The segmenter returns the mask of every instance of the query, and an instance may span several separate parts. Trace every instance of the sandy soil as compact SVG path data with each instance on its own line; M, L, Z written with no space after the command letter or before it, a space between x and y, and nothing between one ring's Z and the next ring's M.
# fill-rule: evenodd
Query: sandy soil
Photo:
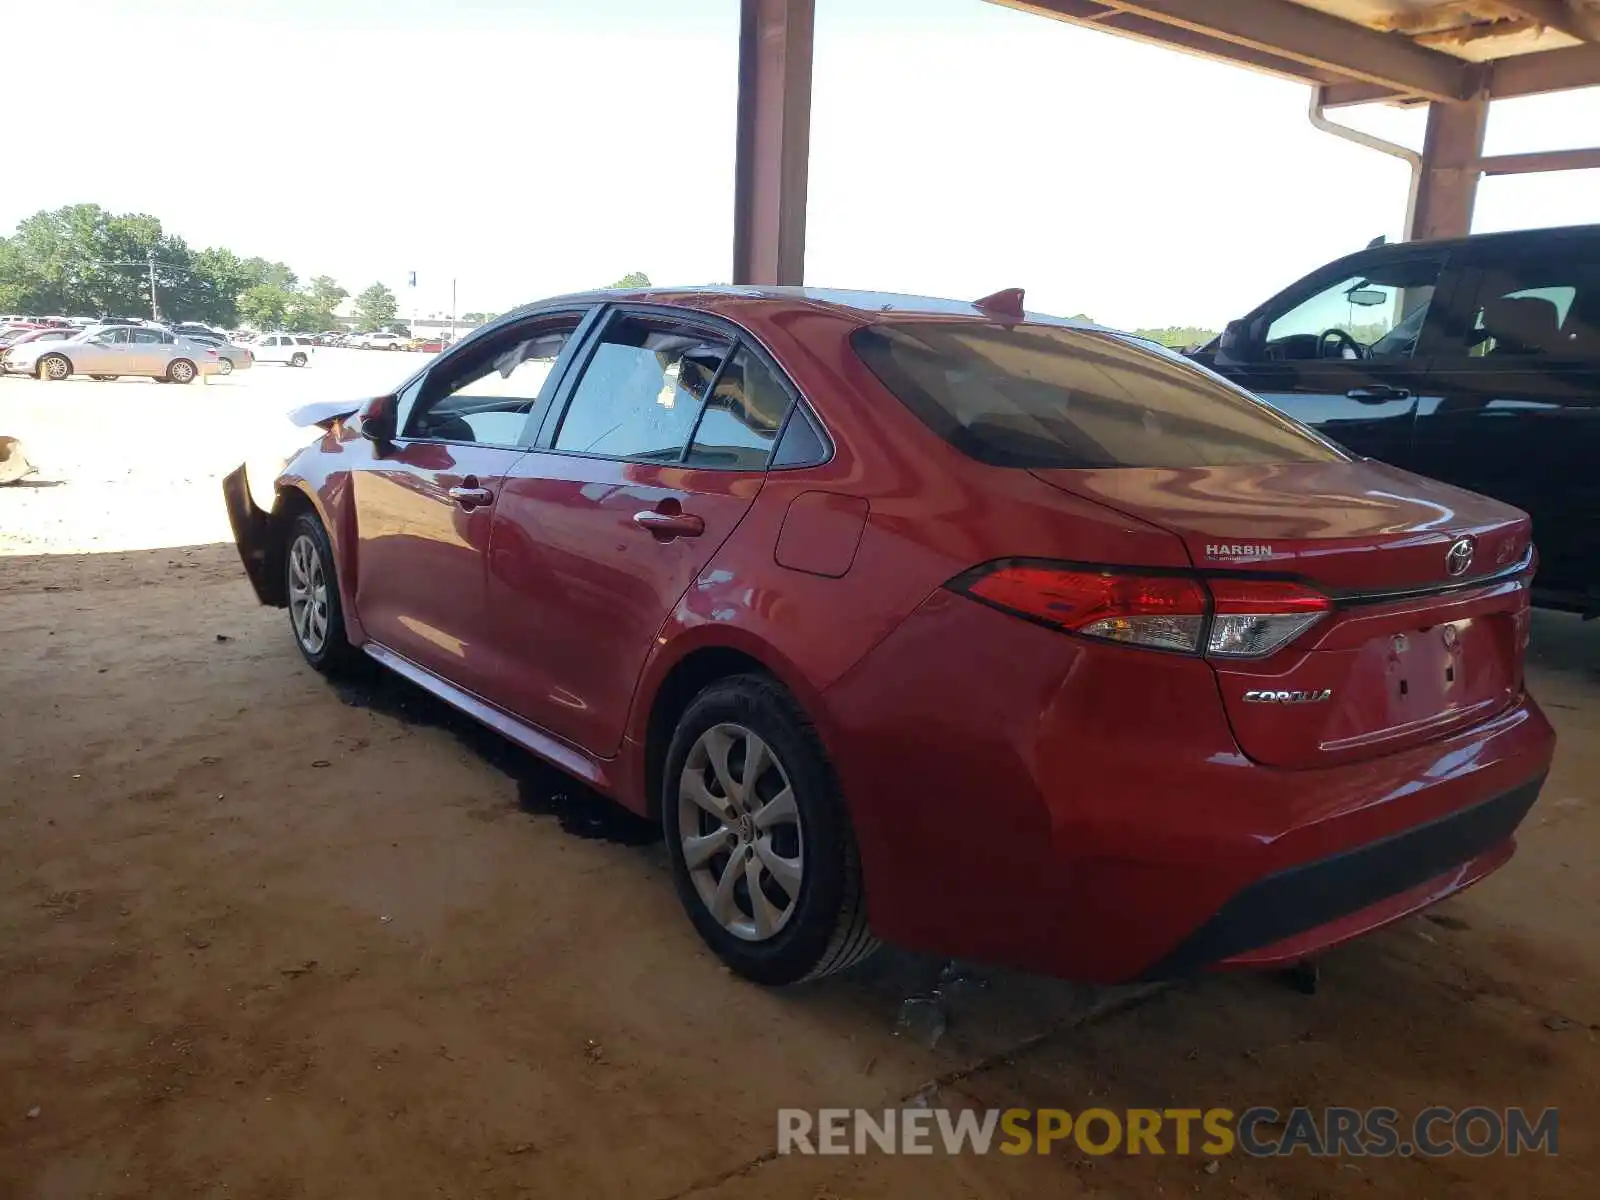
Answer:
M335 689L300 663L282 613L257 607L219 526L214 476L262 444L302 389L385 385L403 366L363 361L301 376L189 389L0 380L0 426L28 437L53 487L0 490L0 1158L0 1197L766 1196L807 1200L911 1196L1592 1197L1600 1184L1600 963L1596 847L1600 845L1600 629L1542 613L1536 623L1534 685L1564 737L1556 768L1510 867L1441 910L1327 957L1314 998L1259 977L1215 978L1145 996L985 970L954 993L945 1034L929 1050L923 1026L896 1035L902 1000L933 985L941 964L890 952L849 978L773 994L737 982L702 950L672 897L663 854L642 829L402 683L377 677ZM1390 1105L1411 1114L1429 1104L1562 1106L1559 1158L1225 1161L1211 1174L1196 1157L773 1158L776 1108L892 1104L917 1095L954 1106ZM206 428L207 451L177 473L173 436Z

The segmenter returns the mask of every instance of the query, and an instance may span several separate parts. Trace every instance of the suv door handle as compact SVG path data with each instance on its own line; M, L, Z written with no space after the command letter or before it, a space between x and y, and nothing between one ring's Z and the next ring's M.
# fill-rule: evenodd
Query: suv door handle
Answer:
M636 512L632 519L635 524L651 533L656 538L664 541L679 537L697 537L703 534L705 526L704 520L696 515L683 512L675 500L666 500L655 509Z
M493 494L490 489L480 486L476 478L470 475L462 479L462 486L450 487L447 494L452 500L465 510L469 511L476 507L489 505L493 500Z
M1411 392L1407 389L1381 385L1371 387L1352 389L1346 393L1347 398L1366 403L1376 403L1410 398Z

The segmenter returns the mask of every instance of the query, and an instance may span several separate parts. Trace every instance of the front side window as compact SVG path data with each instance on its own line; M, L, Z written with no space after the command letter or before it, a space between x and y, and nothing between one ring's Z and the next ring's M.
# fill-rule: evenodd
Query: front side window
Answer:
M1370 270L1345 277L1271 319L1260 355L1270 361L1385 359L1407 359L1414 353L1443 264L1441 259L1406 259L1375 264Z
M1466 333L1465 344L1454 347L1454 354L1491 361L1526 360L1532 358L1600 358L1600 264L1577 255L1560 262L1525 262L1484 273Z
M539 321L488 341L439 366L437 377L431 372L406 420L408 437L511 447L524 444L524 434L533 428L549 400L553 369L561 352L581 321L579 314L568 314Z
M1344 455L1310 431L1225 380L1173 354L1148 348L1112 334L1057 326L928 321L868 326L851 335L852 346L875 375L929 428L970 457L992 465L1029 468L1186 467L1344 460Z
M88 340L99 345L107 345L126 344L129 340L127 328L118 328L105 330Z
M621 316L610 321L576 387L555 438L554 449L608 457L676 462L683 458L711 384L730 348L729 341L670 320Z

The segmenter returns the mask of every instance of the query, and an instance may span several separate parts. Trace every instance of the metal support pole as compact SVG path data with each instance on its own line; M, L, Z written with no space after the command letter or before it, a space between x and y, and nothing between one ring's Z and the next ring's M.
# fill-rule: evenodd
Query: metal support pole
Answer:
M1325 113L1328 85L1314 85L1311 90L1311 101L1308 115L1312 125L1319 130L1374 150L1396 157L1407 163L1409 168L1409 180L1406 213L1403 227L1409 235L1415 221L1422 169L1422 155L1406 147L1354 128L1330 120Z
M1486 95L1460 102L1432 102L1429 107L1417 199L1407 234L1409 240L1464 236L1470 233L1475 198L1481 170L1480 165L1489 103Z
M159 321L160 317L157 296L157 289L155 273L155 253L153 248L147 253L147 264L151 301L152 320Z
M759 284L798 284L803 281L814 16L814 0L742 0L741 11L735 200L733 282Z

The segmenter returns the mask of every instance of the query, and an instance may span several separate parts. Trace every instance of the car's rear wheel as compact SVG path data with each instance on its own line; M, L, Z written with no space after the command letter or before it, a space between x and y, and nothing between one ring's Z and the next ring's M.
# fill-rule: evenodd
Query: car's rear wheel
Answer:
M71 363L63 356L58 354L50 354L40 358L36 367L38 378L42 380L53 381L61 381L67 379L72 373Z
M197 372L195 365L188 360L179 358L172 361L167 369L166 376L171 382L181 384L188 384L192 382Z
M224 376L229 375L234 372L234 365L231 359L224 357L219 360L219 373Z
M298 647L308 663L320 672L333 674L353 663L359 652L350 644L346 636L331 544L321 523L313 513L303 512L295 517L289 529L284 563L290 623Z
M301 352L297 352L291 358L289 363L292 367L299 368L306 366L308 360L306 355Z
M866 958L879 945L868 929L857 846L834 773L815 731L788 692L765 675L740 675L714 683L694 699L679 722L666 758L661 800L662 822L679 898L703 939L733 971L756 982L778 986L833 973Z

